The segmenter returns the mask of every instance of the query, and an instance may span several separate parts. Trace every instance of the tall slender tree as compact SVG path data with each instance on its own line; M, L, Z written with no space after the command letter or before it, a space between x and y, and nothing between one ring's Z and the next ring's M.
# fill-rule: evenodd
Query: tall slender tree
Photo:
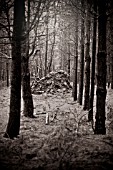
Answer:
M20 123L20 117L21 99L21 46L22 28L23 23L24 7L24 0L14 0L14 24L13 29L12 46L12 68L11 85L11 91L10 102L10 106L9 119L6 131L4 135L4 137L8 137L12 139L15 137L17 137L19 135Z
M106 19L106 0L98 0L98 15L99 13L98 20L98 46L97 63L97 88L96 92L97 96L96 107L96 115L95 130L95 134L106 134L105 121L105 109L106 91Z
M113 89L113 11L112 13L113 5L113 1L111 0L110 1L110 5L111 9L110 20L109 18L110 22L110 32L111 38L110 36L111 42L111 89Z
M67 66L67 71L70 79L70 41L68 44L68 59L67 63L68 61ZM70 36L69 35L69 37L70 37Z
M45 51L45 65L44 72L44 76L46 76L48 71L47 65L48 57L48 42L49 34L48 36L49 32L48 24L49 22L49 7L47 4L47 14L45 23L46 25L46 38Z
M90 55L90 28L91 22L90 11L89 11L91 7L90 4L89 5L87 0L87 4L86 19L86 46L85 61L85 84L84 99L84 110L88 110L89 108L89 99L90 83L90 60L91 62Z
M97 0L94 0L93 3L94 16L93 21L93 35L92 50L92 58L91 73L91 85L90 96L89 107L88 120L91 121L93 120L93 108L94 94L95 76L95 64L96 50L96 40L97 26Z
M84 40L85 42L84 38L85 40L84 31L84 7L85 9L84 4L84 0L81 0L81 8L82 10L83 8L83 12L81 9L81 48L80 61L80 69L79 84L79 92L78 101L81 106L82 104L83 90L84 75Z
M57 16L56 11L55 0L54 2L54 19L53 32L53 40L50 54L50 60L48 64L48 72L51 72L52 68L53 61L54 53L55 46L56 38L56 30Z
M23 53L22 58L22 86L24 106L24 108L23 112L26 117L34 118L32 117L34 117L33 113L34 109L33 104L33 100L31 92L30 82L30 78L29 63L29 33L30 17L30 0L26 1L28 2L27 4L28 8L27 19L27 23L25 23L25 1L24 4L24 19L23 17L24 22L23 33L23 39L22 46L23 50L22 55ZM26 26L28 31L26 35L25 36Z
M73 96L75 102L77 99L77 82L78 84L77 79L78 64L78 13L76 13L76 24L75 37L75 43L76 41L75 46L75 50L74 63L74 75L73 88Z

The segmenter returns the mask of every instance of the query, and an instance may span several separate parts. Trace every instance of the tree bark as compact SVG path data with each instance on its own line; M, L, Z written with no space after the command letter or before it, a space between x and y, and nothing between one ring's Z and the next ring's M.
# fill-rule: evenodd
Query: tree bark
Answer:
M9 87L9 63L8 62L10 61L7 61L6 64L6 75L7 87Z
M90 19L90 14L89 9L90 11L90 5L89 5L87 10L86 23L86 48L85 61L85 65L86 63L85 68L85 85L84 100L84 110L88 110L89 108L89 98L90 84L90 60L91 62L90 55L90 25L91 25L90 21L91 17Z
M33 101L31 92L30 81L30 76L29 67L29 63L28 65L29 58L25 58L25 56L22 61L23 67L22 71L23 69L22 79L23 93L24 108L23 112L24 114L24 116L32 118L34 118L33 111L34 109L33 105Z
M98 3L98 11L99 15L98 20L98 46L97 63L97 88L96 93L97 97L96 106L96 115L95 130L95 134L106 134L105 121L105 109L106 91L106 0L99 0Z
M11 84L11 88L10 105L10 110L8 123L6 131L4 135L4 137L7 137L13 139L13 138L18 136L19 135L20 125L20 117L21 99L21 40L22 32L23 16L24 8L23 10L24 0L15 0L14 3L14 25L13 29L12 46L12 69Z
M84 34L84 12L82 13L81 22L81 47L80 62L80 71L79 86L79 92L78 101L81 106L82 104L83 91L83 87L84 75L84 37L85 39ZM81 0L81 8L84 9L84 0Z
M88 119L89 121L93 121L93 108L94 94L94 89L95 85L94 87L95 83L95 64L96 50L96 40L97 26L97 0L94 0L94 9L95 15L94 13L93 28L93 37L92 52L92 59L91 74L91 88L90 95L89 108Z
M111 89L113 89L113 11L112 13L113 5L113 1L111 0L110 1L111 10L112 14L110 16L110 31L111 39L110 37L111 41Z
M45 50L45 65L44 76L48 75L47 74L47 70L48 71L47 67L48 53L48 35L49 37L48 33L49 29L48 28L48 18L49 20L48 15L49 15L48 10L49 10L47 6L47 10L46 23L45 21L46 27L46 43L45 47L46 45Z
M29 63L29 31L28 31L27 38L26 36L22 39L24 39L23 42L23 49L22 64L22 84L23 90L22 88L23 94L24 107L23 112L24 116L32 118L34 117L33 112L34 112L33 101L31 90L30 83L30 78ZM30 0L28 0L28 11L27 26L28 30L29 30L30 15ZM25 32L26 27L25 24L26 26L25 21L25 10L24 13L24 28L23 28Z
M53 41L51 50L50 61L48 65L48 72L51 72L52 70L52 66L54 53L54 50L56 38L56 27L57 17L56 19L57 15L56 17L56 12L54 8L54 26L53 30L54 28L53 35ZM54 3L54 7L55 9L55 5Z
M112 53L111 62L111 89L113 89L113 55Z
M77 79L78 64L78 13L75 15L77 15L76 18L76 28L75 35L76 33L75 37L76 35L75 40L76 44L75 45L75 50L74 63L74 75L73 88L73 97L75 102L77 99L77 82L78 84Z
M70 79L70 43L68 43L68 62L67 69L69 77ZM70 37L70 36L69 35L69 37Z

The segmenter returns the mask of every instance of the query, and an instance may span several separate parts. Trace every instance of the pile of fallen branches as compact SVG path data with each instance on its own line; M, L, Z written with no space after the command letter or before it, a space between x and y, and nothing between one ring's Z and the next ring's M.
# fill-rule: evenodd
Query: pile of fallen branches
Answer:
M57 92L68 92L72 87L70 83L69 76L67 73L62 70L55 72L50 72L46 77L40 78L42 79L37 78L33 81L32 82L31 87L32 93L36 94L40 94L44 93L44 92L53 94Z

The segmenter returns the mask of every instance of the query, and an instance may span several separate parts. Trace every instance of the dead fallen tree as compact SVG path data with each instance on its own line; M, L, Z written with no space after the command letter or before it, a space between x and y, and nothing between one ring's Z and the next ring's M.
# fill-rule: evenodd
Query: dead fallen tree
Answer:
M57 92L68 92L72 87L70 83L69 76L67 73L62 70L55 72L50 72L50 75L49 73L46 77L40 78L42 79L37 78L33 81L32 82L31 87L32 93L36 94L40 94L44 93L44 92L53 94Z

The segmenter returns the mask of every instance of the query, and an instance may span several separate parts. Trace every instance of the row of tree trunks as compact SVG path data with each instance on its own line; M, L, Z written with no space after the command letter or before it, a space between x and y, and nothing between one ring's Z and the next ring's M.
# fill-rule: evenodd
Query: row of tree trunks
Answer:
M7 137L13 139L13 138L18 136L19 135L20 123L21 95L21 77L22 79L23 94L24 106L24 115L29 117L33 117L33 101L31 91L30 82L29 63L29 41L30 40L26 41L26 36L24 35L25 27L25 1L23 0L15 0L14 3L14 24L12 42L12 68L11 87L10 106L9 120L8 123L6 131L4 135L4 137ZM28 0L28 4L29 3L31 2ZM30 7L30 4L27 6ZM29 39L29 35L27 35L28 37Z
M5 135L7 137L13 138L19 136L20 120L21 97L21 75L22 77L23 94L24 104L24 115L29 117L33 117L33 102L31 92L30 83L29 64L28 66L29 60L29 33L25 37L25 29L22 28L25 26L25 0L14 0L14 25L12 43L12 71L11 90L10 107L9 120L7 128ZM95 130L95 134L106 134L105 121L105 111L106 89L106 0L98 0L98 10L99 14L98 21L98 44L97 67L97 90L96 117ZM82 105L83 90L84 74L84 44L85 40L84 31L84 4L84 0L81 0L81 7L83 11L81 9L81 45L80 72L79 93L78 102ZM86 77L85 96L84 109L89 109L89 99L90 69L89 43L90 39L90 23L87 19L87 35L86 58ZM48 55L47 57L48 48L47 50L48 45L46 43L45 66L45 76L47 73L47 61ZM77 54L78 46L78 37L77 37L75 65L77 70L78 56L78 52ZM94 42L93 51L96 47L96 27L94 24ZM28 0L28 27L29 29L30 5L30 0ZM69 47L68 69L70 72L70 46ZM77 90L77 72L75 72L76 86L74 90L78 91ZM92 82L92 86L93 90L92 93L93 97L91 98L93 103L94 91L94 82ZM92 72L95 71L95 65L92 65ZM48 36L48 21L46 21L47 27L47 36ZM93 53L94 60L95 62L95 53ZM91 75L94 79L95 74ZM47 43L48 43L48 37L46 38ZM91 108L92 110L93 105L92 103ZM91 119L92 121L92 114ZM21 72L22 69L22 74Z
M96 96L97 94L96 101L96 115L95 130L95 134L106 134L105 119L105 110L106 90L106 42L106 25L107 21L106 14L106 0L102 1L102 0L98 1L94 1L93 4L94 13L93 28L93 35L92 54L92 59L91 86L91 92L90 89L90 54L89 56L90 48L90 18L89 20L90 12L89 14L87 9L86 28L86 54L85 58L86 63L85 72L85 84L84 103L84 110L89 110L88 117L88 121L93 121L93 105L94 95L95 75L95 68L96 42L96 38L97 30L96 32L97 22L97 5L98 7L98 45L97 64L97 85ZM81 106L82 104L83 87L84 73L84 19L82 16L81 23L81 46L80 65L80 71L79 88L79 92L78 101ZM84 1L81 0L81 5L83 10L84 5ZM74 83L73 89L74 91L73 95L74 97L75 89L75 85ZM77 65L74 65L76 68L77 70ZM89 91L90 93L90 99L89 96ZM76 60L75 59L75 64L76 64ZM76 73L75 76L76 78Z

